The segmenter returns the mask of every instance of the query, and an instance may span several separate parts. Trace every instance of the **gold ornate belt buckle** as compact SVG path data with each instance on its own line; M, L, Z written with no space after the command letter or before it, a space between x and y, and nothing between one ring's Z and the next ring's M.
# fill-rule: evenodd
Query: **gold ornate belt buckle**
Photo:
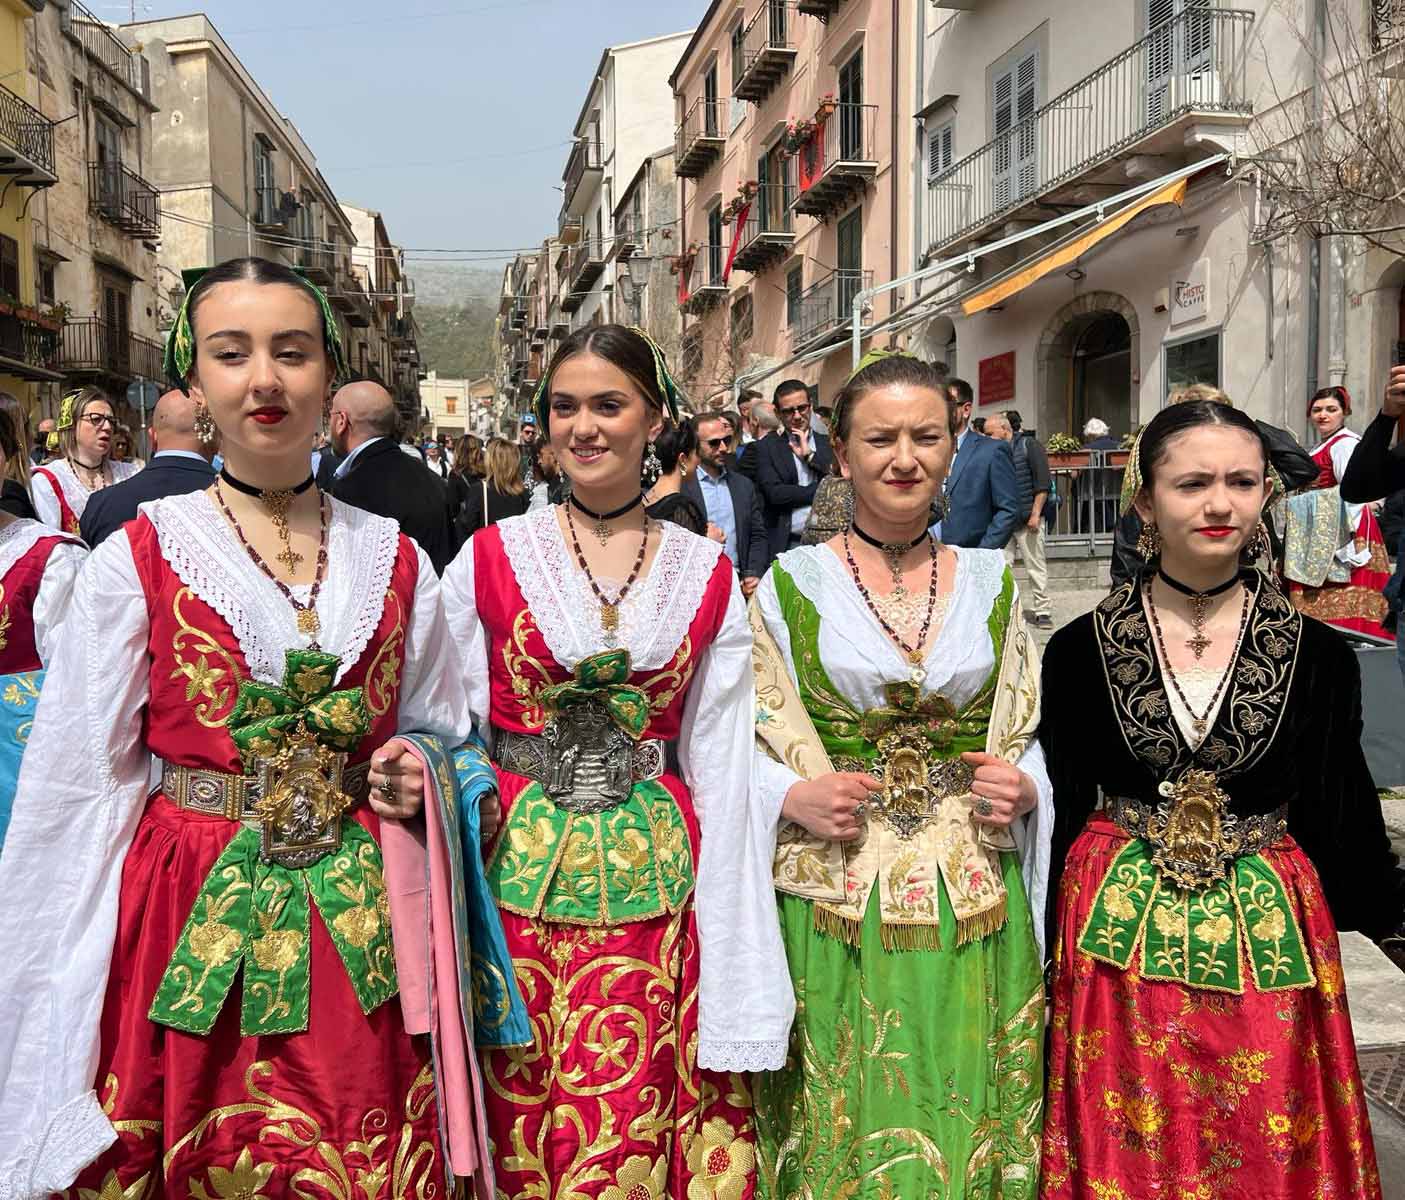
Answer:
M634 780L632 743L601 703L586 701L570 705L551 717L544 728L542 736L547 748L544 787L548 796L562 808L578 814L600 813L617 807L630 797Z
M262 824L261 856L265 861L296 869L307 867L341 847L342 815L353 802L342 786L346 755L331 750L305 731L289 737L281 749L260 761L258 771L260 797L252 810Z
M877 742L877 756L870 771L883 786L870 803L871 810L904 840L912 837L938 815L941 799L969 791L974 775L973 769L959 760L933 759L931 743L920 729L908 727L885 734Z
M1226 878L1231 861L1241 852L1242 844L1238 819L1228 811L1229 796L1219 787L1217 775L1213 771L1190 770L1174 783L1163 781L1157 790L1166 799L1147 820L1146 836L1153 850L1152 863L1164 877L1183 890L1199 891Z

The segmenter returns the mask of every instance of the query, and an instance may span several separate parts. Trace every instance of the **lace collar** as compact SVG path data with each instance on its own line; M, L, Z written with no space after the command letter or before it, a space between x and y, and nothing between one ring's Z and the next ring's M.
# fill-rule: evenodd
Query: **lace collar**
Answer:
M0 578L4 577L34 546L42 537L58 537L62 540L79 544L77 540L58 533L52 528L39 521L26 518L16 518L0 529Z
M1205 739L1191 748L1173 716L1162 669L1143 607L1138 579L1125 582L1095 608L1093 618L1106 680L1121 733L1130 752L1160 780L1174 780L1191 768L1210 769L1223 777L1246 773L1267 752L1281 723L1298 656L1302 619L1285 596L1257 571L1248 585L1254 590L1249 620L1236 658L1230 665L1231 681Z
M286 649L307 647L311 640L297 630L295 611L274 583L258 568L207 494L203 491L146 502L139 508L155 528L162 555L186 586L223 617L233 631L252 676L264 682L281 683ZM323 627L319 642L323 650L340 656L339 679L358 662L380 620L399 543L397 523L333 499L329 524L327 573L316 606Z
M560 530L554 505L498 522L502 543L516 582L555 661L569 671L585 657L607 648L597 603ZM656 670L671 661L696 615L723 547L670 522L658 522L662 538L648 573L637 582L621 607L619 645L629 649L634 670Z
M58 486L68 507L76 517L81 517L89 500L95 493L82 484L68 459L58 458L35 469L47 473ZM111 486L130 477L141 469L134 464L109 461L107 466L112 481L106 486Z

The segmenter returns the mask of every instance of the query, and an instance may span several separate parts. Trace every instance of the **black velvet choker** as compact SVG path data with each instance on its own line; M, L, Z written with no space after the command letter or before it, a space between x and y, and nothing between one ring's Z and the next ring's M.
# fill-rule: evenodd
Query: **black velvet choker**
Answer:
M269 489L257 487L246 483L236 478L228 471L227 467L222 467L220 474L221 480L240 493L254 497L263 497L273 491L285 491L295 496L301 494L314 485L314 478L311 474L301 483L292 488L284 489Z

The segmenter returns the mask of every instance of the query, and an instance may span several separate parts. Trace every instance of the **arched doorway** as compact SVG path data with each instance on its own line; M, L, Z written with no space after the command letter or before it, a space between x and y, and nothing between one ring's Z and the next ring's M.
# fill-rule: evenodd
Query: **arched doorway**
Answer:
M1133 369L1139 358L1139 325L1134 309L1124 297L1110 292L1089 292L1066 305L1050 319L1041 337L1039 357L1041 437L1060 431L1079 437L1087 420L1096 417L1106 422L1114 436L1120 437L1135 427Z

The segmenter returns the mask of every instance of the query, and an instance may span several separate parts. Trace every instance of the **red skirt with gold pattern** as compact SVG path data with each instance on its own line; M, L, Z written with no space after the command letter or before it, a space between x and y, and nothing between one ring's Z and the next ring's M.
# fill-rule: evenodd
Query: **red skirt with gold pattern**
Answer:
M1084 954L1077 946L1101 883L1129 837L1116 824L1095 815L1070 849L1060 895L1041 1191L1045 1200L1380 1200L1381 1190L1347 1007L1337 936L1316 872L1290 837L1261 852L1282 880L1315 969L1315 986L1261 993L1249 981L1242 994L1203 990L1168 981L1143 979L1134 966L1125 971Z

